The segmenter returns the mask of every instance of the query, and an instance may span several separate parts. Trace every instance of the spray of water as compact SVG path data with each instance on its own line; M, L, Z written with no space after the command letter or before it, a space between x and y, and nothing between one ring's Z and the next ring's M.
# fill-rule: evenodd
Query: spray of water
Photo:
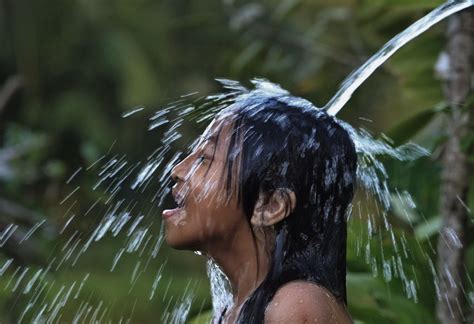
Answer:
M107 260L103 260L110 272L117 271L124 259L135 263L128 285L129 293L135 287L144 273L150 270L156 274L146 300L151 300L160 295L165 303L162 322L184 323L189 313L197 283L189 281L182 296L170 296L169 291L173 281L162 283L163 271L167 261L158 258L163 239L163 229L157 232L156 216L170 191L170 171L186 151L191 152L198 143L194 141L182 151L176 150L177 142L182 136L180 129L187 120L198 124L210 121L219 111L250 96L262 99L275 98L290 105L313 109L318 109L306 100L292 96L280 87L264 80L253 80L254 88L249 90L237 82L228 80L219 80L226 89L224 93L192 100L195 94L185 96L152 114L146 127L150 132L163 131L163 137L158 148L141 161L133 161L123 154L115 153L111 150L90 165L78 168L67 181L72 185L79 175L89 172L97 175L97 181L93 188L97 193L97 199L85 210L79 209L74 195L81 189L77 184L70 193L65 195L61 203L69 206L64 216L65 221L60 231L65 243L54 252L47 265L38 269L22 266L14 267L13 259L7 259L0 267L0 276L5 278L4 290L23 295L27 300L26 305L19 314L18 321L49 322L60 321L69 306L66 314L74 313L73 322L100 322L113 319L109 310L114 306L108 301L94 298L94 293L85 293L85 288L94 278L95 274L86 272L80 281L56 281L54 274L57 270L74 268L89 249L108 239L120 239L124 244ZM355 241L349 243L358 255L363 255L376 276L381 274L387 282L396 276L401 280L407 297L417 301L417 280L411 252L407 249L405 236L396 236L388 214L394 209L394 196L407 212L417 207L408 193L389 190L387 171L378 158L385 155L398 160L408 160L428 155L424 149L411 144L394 149L386 140L374 138L368 131L355 129L349 125L340 121L341 125L348 130L355 144L359 159L358 179L361 189L370 194L354 200L351 221L358 217L367 221L367 237L355 237ZM474 1L450 1L420 20L388 43L364 65L348 77L332 100L324 107L330 115L336 115L359 86L384 62L399 48L440 20L460 10L473 5ZM211 282L214 311L218 313L232 302L225 276L215 263L209 260L208 271ZM93 229L87 234L67 230L79 219L94 217L99 217ZM13 222L0 232L0 248L19 230L19 225ZM373 238L381 240L382 236L390 238L390 247L380 245L382 259L377 259L373 254ZM44 220L38 220L23 236L22 242L26 243L45 226ZM121 318L113 318L120 322L132 322L138 298ZM363 210L364 199L376 198L376 211ZM142 106L123 114L124 119L148 112ZM437 274L428 253L423 253L431 266L434 283L438 287ZM148 206L143 207L143 201L148 202ZM151 269L151 264L159 266Z

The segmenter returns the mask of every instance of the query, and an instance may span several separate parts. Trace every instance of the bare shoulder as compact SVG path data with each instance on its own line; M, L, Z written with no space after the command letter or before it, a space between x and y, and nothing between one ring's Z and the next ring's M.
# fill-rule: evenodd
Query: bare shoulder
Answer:
M326 289L310 282L302 281L293 281L284 285L279 289L270 303L269 303L265 312L265 323L273 324L274 323L352 323L352 321L344 306L338 302L332 294Z

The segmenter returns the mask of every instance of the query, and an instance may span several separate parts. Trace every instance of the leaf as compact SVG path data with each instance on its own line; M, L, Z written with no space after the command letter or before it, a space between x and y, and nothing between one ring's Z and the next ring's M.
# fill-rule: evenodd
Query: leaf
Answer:
M284 0L283 2L282 0L273 13L273 17L277 20L280 21L287 17L289 12L298 5L301 1L302 0Z
M448 108L447 103L441 103L429 109L420 112L403 121L393 128L387 133L388 137L393 140L395 146L402 144L406 142L413 137L422 129L440 112L445 112Z
M212 310L208 310L201 313L195 317L191 319L190 319L189 323L192 324L206 324L211 322L212 318Z
M428 239L432 236L438 232L441 226L441 219L439 216L428 219L426 222L421 223L415 227L415 237L418 239L422 241Z
M429 323L433 322L432 316L429 312L422 304L418 304L406 298L403 291L391 288L380 277L376 278L370 273L353 273L349 272L347 276L348 300L348 306L351 316L357 321L364 323L417 323L424 322ZM390 288L390 294L386 293Z
M66 166L64 162L60 160L56 159L47 162L44 168L44 171L47 176L53 178L59 178L65 174L66 170Z
M392 212L396 216L401 220L408 224L412 224L417 222L421 218L415 210L413 206L410 206L409 199L410 199L408 194L403 194L403 193L399 195L395 194L391 195Z

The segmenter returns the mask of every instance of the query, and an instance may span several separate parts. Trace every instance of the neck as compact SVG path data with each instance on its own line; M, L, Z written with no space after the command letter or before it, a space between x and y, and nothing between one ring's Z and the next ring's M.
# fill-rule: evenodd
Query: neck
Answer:
M206 249L206 254L215 260L229 280L231 287L234 300L234 307L238 308L260 284L266 276L268 271L269 257L265 251L266 241L257 233L253 236L250 228L246 223L246 226L240 230L235 231L232 236L216 243L212 244L212 248Z

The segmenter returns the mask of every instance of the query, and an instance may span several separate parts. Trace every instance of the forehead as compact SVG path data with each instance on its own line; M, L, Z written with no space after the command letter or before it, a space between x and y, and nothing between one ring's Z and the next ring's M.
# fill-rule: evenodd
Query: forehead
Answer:
M220 178L220 182L229 200L234 195L230 194L238 192L238 179L240 172L240 152L241 146L240 133L235 126L236 117L227 115L218 115L208 126L201 136L199 147L205 152L212 155L211 162L208 167L208 170L214 170L212 175Z
M231 117L226 115L227 116L217 116L208 126L201 136L199 141L200 145L207 144L213 144L219 147L227 147L230 140L234 131L234 121Z

